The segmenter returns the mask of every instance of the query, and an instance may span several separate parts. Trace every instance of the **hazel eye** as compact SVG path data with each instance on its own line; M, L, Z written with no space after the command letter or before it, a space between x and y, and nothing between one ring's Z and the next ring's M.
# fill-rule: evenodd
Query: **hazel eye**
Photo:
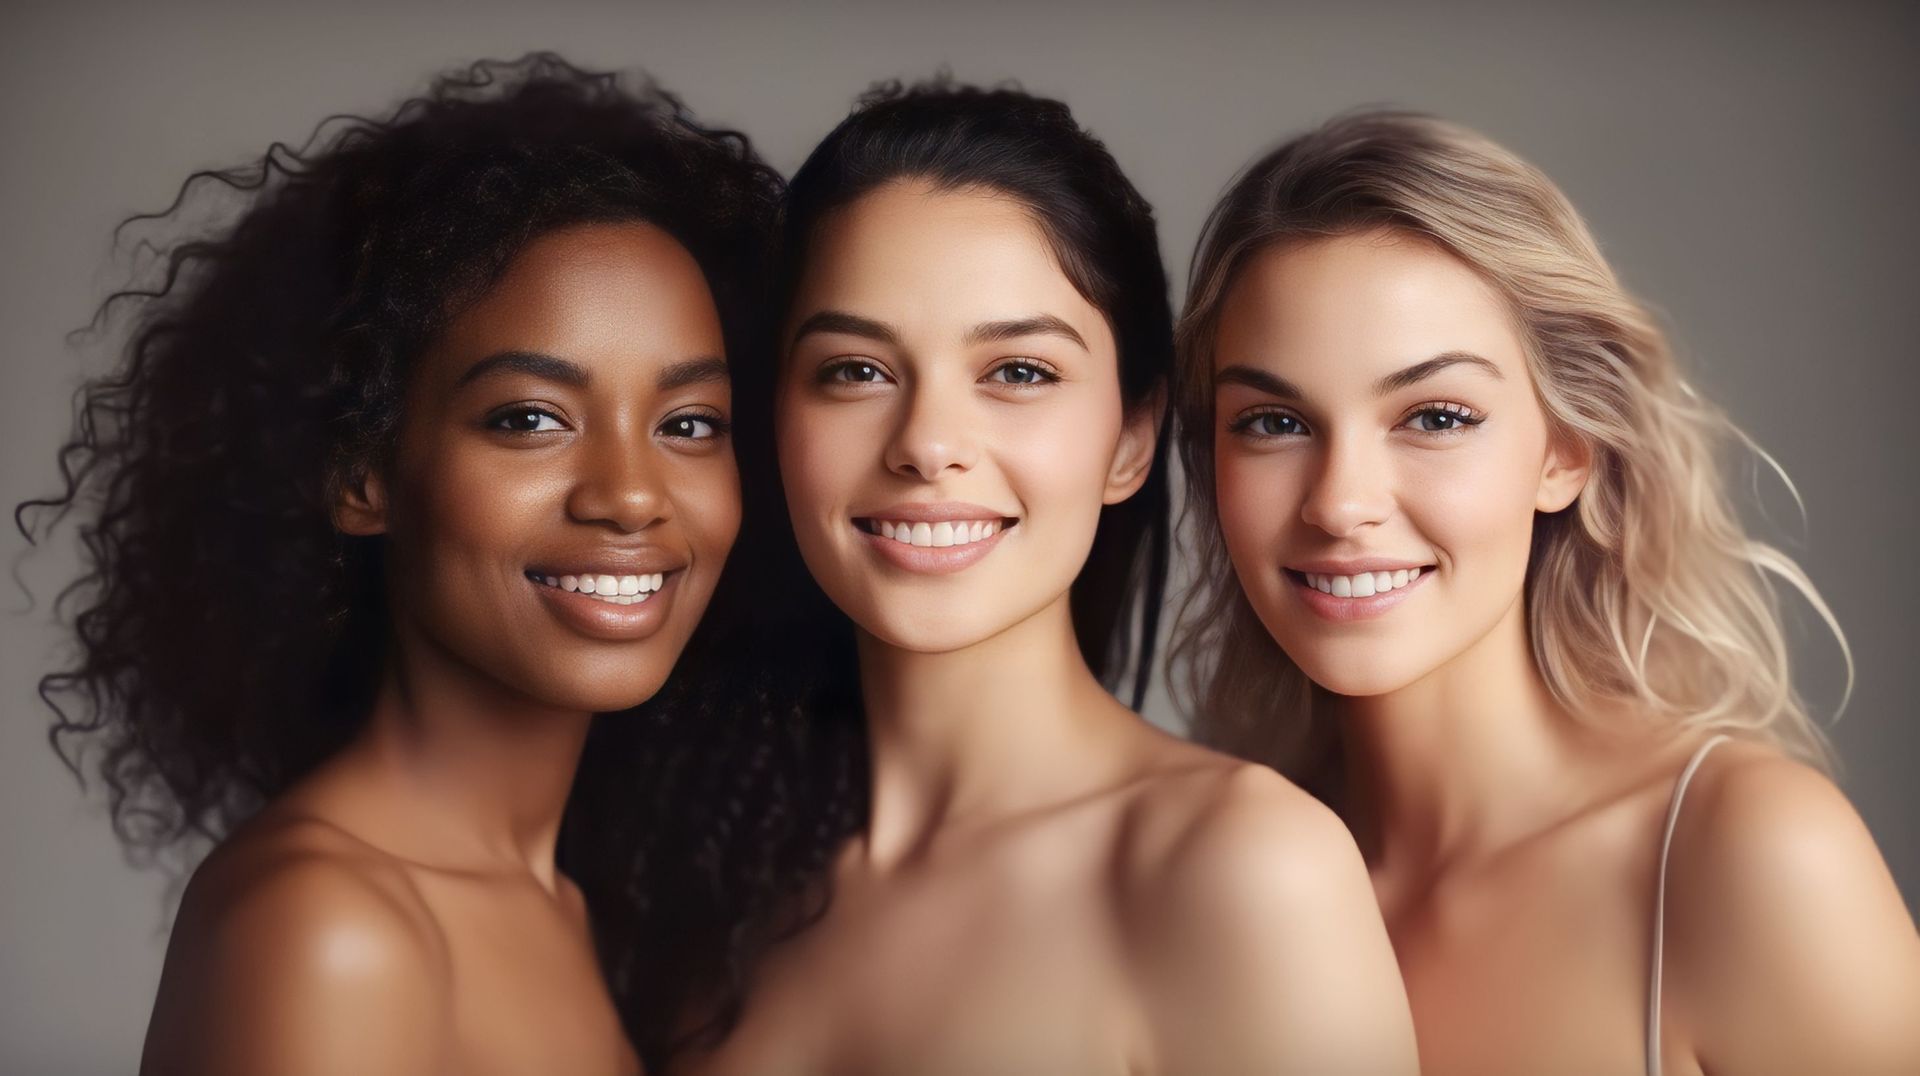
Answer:
M538 408L522 406L499 412L490 418L488 423L491 428L517 433L549 432L565 429L565 425L551 413Z
M822 380L835 383L848 384L868 384L884 382L887 378L878 366L872 363L858 360L849 360L834 364L822 372Z
M1058 377L1035 363L1019 361L1012 361L1002 364L989 373L988 379L1003 384L1024 386L1057 382Z
M1284 412L1262 411L1237 419L1230 428L1232 432L1239 433L1256 438L1275 438L1301 435L1306 432L1304 424L1298 417Z

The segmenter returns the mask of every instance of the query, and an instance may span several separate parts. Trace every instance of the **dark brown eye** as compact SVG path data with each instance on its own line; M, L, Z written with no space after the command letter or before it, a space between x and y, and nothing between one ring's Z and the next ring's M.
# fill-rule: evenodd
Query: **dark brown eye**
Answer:
M497 429L521 433L542 432L563 429L563 425L556 417L545 411L536 408L522 407L498 413L490 420L490 425Z

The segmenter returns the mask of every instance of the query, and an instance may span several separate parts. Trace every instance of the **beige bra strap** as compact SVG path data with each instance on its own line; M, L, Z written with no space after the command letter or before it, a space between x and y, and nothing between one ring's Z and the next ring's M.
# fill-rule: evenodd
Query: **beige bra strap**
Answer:
M1664 936L1664 913L1666 894L1669 851L1685 794L1693 776L1713 748L1729 738L1724 735L1714 735L1700 745L1682 771L1674 787L1667 813L1661 847L1652 944L1648 1007L1646 1051L1646 1071L1649 1076L1661 1076L1661 1008Z

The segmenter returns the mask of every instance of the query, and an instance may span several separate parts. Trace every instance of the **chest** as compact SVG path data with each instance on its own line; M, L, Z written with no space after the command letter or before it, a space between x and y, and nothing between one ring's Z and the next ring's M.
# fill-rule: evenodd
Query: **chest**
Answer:
M1485 870L1440 880L1419 899L1389 906L1388 924L1414 1015L1423 1071L1435 1073L1629 1073L1643 1071L1653 903L1652 866L1631 849L1548 849Z
M756 979L742 1024L721 1048L687 1067L696 1072L812 1073L1125 1073L1141 1034L1126 965L1126 940L1096 871L1060 870L1036 876L1028 871L973 868L841 893L826 919L769 957Z
M548 1072L626 1074L639 1072L638 1062L627 1042L601 976L584 917L558 909L543 893L503 891L497 886L454 882L427 887L424 894L441 928L447 948L454 1050L452 1070L472 1074Z

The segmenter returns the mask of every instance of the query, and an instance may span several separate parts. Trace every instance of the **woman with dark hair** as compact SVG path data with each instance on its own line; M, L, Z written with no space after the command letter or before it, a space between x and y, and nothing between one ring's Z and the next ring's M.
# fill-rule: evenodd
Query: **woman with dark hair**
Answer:
M1356 848L1332 814L1269 771L1198 748L1152 728L1108 693L1129 673L1136 703L1146 682L1168 552L1164 404L1173 332L1151 211L1104 148L1056 100L942 84L876 90L818 147L791 182L785 223L774 429L797 551L840 617L801 602L786 645L823 663L816 717L828 730L862 726L865 780L857 803L821 817L845 826L806 925L759 960L728 1037L686 1060L689 1070L721 1072L1145 1072L1412 1070L1414 1050L1404 997Z
M696 629L741 522L740 484L729 443L730 367L747 340L781 185L738 134L701 128L672 97L538 55L446 77L384 119L335 119L302 151L276 146L252 166L194 176L165 220L212 191L245 199L235 220L173 241L158 286L109 299L139 303L140 317L118 371L84 388L61 496L21 506L48 527L78 508L90 570L73 589L79 662L41 683L60 715L54 738L75 768L94 750L121 837L148 850L196 837L222 839L186 888L147 1039L146 1072L634 1072L637 1064L599 974L581 893L555 866L559 829L594 713L629 709L656 695L692 638L696 665L725 650ZM658 844L578 815L568 823L572 858Z

